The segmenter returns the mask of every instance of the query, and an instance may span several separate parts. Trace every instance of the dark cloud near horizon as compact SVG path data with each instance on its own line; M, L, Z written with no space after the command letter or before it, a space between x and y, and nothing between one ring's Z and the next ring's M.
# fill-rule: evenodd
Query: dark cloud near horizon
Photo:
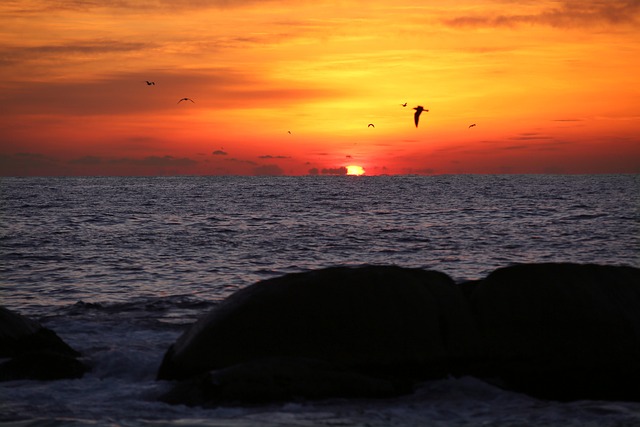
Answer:
M548 8L537 14L521 15L511 15L507 14L495 15L485 15L481 14L455 17L444 21L448 25L454 27L513 27L524 24L537 25L545 25L559 28L590 27L604 25L634 25L638 23L640 14L640 0L563 0L558 6Z
M6 162L16 162L26 164L38 165L47 164L58 163L57 159L42 154L21 152L22 153L8 154L0 155L0 165L6 165Z
M219 156L226 156L228 153L222 150L216 150L212 152L212 155Z
M235 158L227 158L229 159L224 159L225 161L243 164L246 164L254 166L255 166L259 164L253 161Z
M12 154L0 154L0 175L5 176L21 176L30 174L34 171L37 171L36 175L55 174L57 170L62 166L59 160L42 154L34 153L27 153L23 152Z
M262 156L258 156L258 158L263 159L288 159L292 158L290 156L278 155L260 155Z
M103 159L99 157L93 156L85 156L71 160L67 163L74 165L86 165L90 166L102 164L103 163Z
M107 168L121 166L176 168L190 168L197 165L197 161L187 158L179 158L168 155L164 156L149 156L142 158L118 158L112 159L88 155L63 162L55 158L41 154L31 153L18 153L10 155L0 155L0 165L1 175L7 176L27 174L37 170L37 175L63 175L67 174L72 175L78 171L73 167L84 166Z
M340 167L336 168L324 168L319 171L323 175L346 175L347 173L347 168L345 167Z
M258 176L280 176L284 174L284 172L279 166L274 164L275 165L262 165L257 167L253 169L253 175Z
M308 170L308 174L311 175L315 176L320 175L326 175L339 176L346 175L347 171L346 167L332 168L327 168L319 169L315 167Z

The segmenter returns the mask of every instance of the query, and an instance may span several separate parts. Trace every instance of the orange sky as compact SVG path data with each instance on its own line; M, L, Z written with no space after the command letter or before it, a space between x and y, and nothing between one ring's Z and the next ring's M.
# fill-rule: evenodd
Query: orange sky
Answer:
M0 175L102 175L341 174L347 165L361 165L368 174L523 173L640 173L640 0L490 0L412 1L354 0L332 1L270 0L122 0L99 2L88 0L4 0L0 5ZM413 106L424 106L418 129L413 125ZM184 96L195 101L177 103Z

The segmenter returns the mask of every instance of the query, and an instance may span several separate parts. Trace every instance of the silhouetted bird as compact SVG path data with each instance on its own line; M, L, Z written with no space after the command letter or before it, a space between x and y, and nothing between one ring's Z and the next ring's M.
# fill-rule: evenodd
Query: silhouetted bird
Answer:
M420 115L423 111L427 111L428 112L429 110L424 109L423 106L418 106L412 109L416 110L414 117L415 126L418 127L419 119Z
M146 81L146 84L149 85L155 85L155 82L151 81Z
M405 104L401 104L401 106L406 107L407 106L407 102L403 103Z
M291 131L288 131L288 134L291 134Z
M374 127L375 128L374 124L370 123L369 125L368 123L368 127Z
M193 103L195 102L191 99L186 97L181 99L178 102L178 104L183 101L191 101Z
M474 127L476 126L475 122L474 124L469 125L469 128Z

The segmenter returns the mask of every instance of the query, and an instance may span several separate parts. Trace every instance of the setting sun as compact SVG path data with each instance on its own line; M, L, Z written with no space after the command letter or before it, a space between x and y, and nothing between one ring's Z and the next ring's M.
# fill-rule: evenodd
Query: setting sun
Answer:
M365 171L361 166L355 165L348 165L350 166L346 166L347 171L347 175L362 175L366 172Z

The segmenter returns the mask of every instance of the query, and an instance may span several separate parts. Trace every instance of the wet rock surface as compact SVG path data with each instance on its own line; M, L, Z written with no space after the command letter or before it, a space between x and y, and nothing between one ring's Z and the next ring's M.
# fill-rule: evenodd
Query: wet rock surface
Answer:
M339 267L287 275L257 283L233 295L193 325L167 350L157 378L178 381L174 389L162 398L167 402L210 406L225 402L254 402L335 397L383 397L410 392L416 382L453 375L473 375L512 390L542 398L562 400L591 399L640 400L640 268L555 263L519 265L498 269L482 280L456 284L444 273L391 266Z
M496 270L484 279L475 283L475 290L471 293L472 309L483 338L484 357L488 371L483 374L498 379L505 387L544 398L564 400L587 399L640 400L640 292L640 269L627 267L549 263L511 266Z
M2 361L0 365L0 381L16 380L20 379L51 380L74 378L81 378L88 369L78 358L80 354L61 339L51 330L42 326L36 321L0 306L0 357Z

